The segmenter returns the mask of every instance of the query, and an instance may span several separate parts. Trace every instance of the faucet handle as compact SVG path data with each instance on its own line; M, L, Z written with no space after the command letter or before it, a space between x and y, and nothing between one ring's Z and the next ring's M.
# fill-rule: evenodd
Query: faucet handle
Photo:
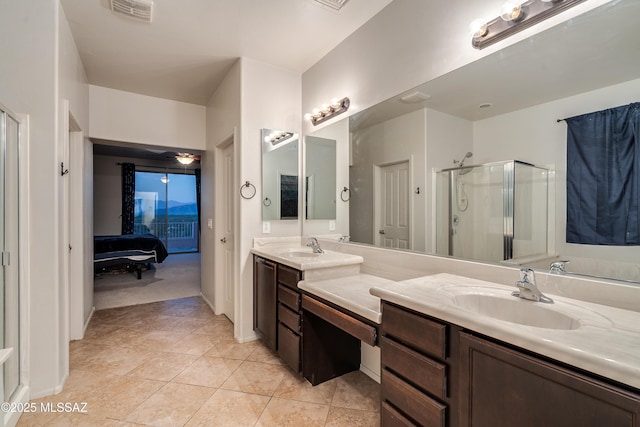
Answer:
M533 282L534 280L534 273L533 269L529 268L523 268L521 269L520 270L520 281L526 283ZM530 278L531 276L531 280L529 280Z

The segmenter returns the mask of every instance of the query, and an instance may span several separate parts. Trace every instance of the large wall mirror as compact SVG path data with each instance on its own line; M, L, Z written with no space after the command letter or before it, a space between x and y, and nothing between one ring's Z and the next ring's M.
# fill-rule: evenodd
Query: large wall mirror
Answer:
M298 170L299 146L299 135L290 132L267 129L262 129L261 135L262 141L262 215L263 221L283 220L297 220L299 215L299 174Z
M567 259L566 272L640 283L640 247L566 244L566 125L560 119L640 101L640 53L637 48L640 32L635 17L640 16L640 1L623 0L606 4L397 96L321 129L324 134L347 127L350 137L338 141L338 151L343 150L352 157L348 163L338 163L337 176L347 176L351 195L345 215L337 215L336 230L355 242L436 254L438 241L447 240L457 230L475 227L496 235L504 234L502 209L492 220L480 221L469 213L480 203L488 204L486 210L499 209L479 189L481 178L505 169L503 164L511 162L526 171L527 193L531 209L517 207L527 218L514 226L515 238L529 238L530 251L515 250L511 264L531 266L547 272L553 260ZM388 239L390 231L382 227L384 191L386 184L402 197L395 201L397 216L391 220L406 237ZM453 188L447 200L441 200L437 191L439 171L459 167L462 161L464 166L447 181ZM436 225L443 205L453 211L446 226ZM305 221L302 234L332 234L330 230L314 229ZM463 250L453 255L462 258L474 258Z

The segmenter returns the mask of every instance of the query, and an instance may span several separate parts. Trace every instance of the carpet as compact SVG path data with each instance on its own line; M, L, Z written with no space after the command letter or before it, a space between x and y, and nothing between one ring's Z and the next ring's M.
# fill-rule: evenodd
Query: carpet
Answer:
M139 281L135 272L126 272L119 274L100 274L94 277L94 305L96 310L141 304L182 298L200 295L200 253L189 253L187 254L170 254L164 262L159 264L152 264L150 269L142 272L142 277Z

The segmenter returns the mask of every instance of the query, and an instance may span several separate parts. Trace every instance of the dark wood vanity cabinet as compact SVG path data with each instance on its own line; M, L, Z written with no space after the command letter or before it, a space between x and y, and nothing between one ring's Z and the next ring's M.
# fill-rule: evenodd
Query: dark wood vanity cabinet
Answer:
M303 272L258 256L254 255L254 330L272 350L276 351L281 358L296 372L301 372L301 355L302 341L301 318L301 296L297 286L298 282L302 279Z
M640 395L510 347L467 333L460 333L460 398L461 426L521 427L554 426L590 426L595 427L608 426L625 427L640 426Z
M464 330L458 326L423 315L387 302L383 302L381 350L381 420L384 427L417 425L426 426L503 427L576 426L594 427L609 426L640 427L640 394L635 390L612 384L504 343Z
M455 417L451 418L451 369L453 361L450 355L452 349L451 328L446 324L385 302L382 308L382 318L380 346L381 350L381 421L383 426L406 426L410 425L433 426L456 426Z
M301 326L301 297L300 292L297 287L297 283L302 279L302 272L280 264L278 266L278 301L277 305L278 317L278 355L296 372L301 372L302 329Z
M254 255L254 330L272 350L276 350L277 344L277 263Z

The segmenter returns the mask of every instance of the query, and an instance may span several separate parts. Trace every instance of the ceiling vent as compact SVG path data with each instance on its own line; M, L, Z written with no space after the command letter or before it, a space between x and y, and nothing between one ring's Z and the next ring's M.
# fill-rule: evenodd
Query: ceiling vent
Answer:
M112 11L123 14L129 17L142 21L150 23L152 22L153 6L153 0L111 0L111 7Z
M314 2L323 6L325 6L335 10L338 11L346 4L348 0L313 0Z

